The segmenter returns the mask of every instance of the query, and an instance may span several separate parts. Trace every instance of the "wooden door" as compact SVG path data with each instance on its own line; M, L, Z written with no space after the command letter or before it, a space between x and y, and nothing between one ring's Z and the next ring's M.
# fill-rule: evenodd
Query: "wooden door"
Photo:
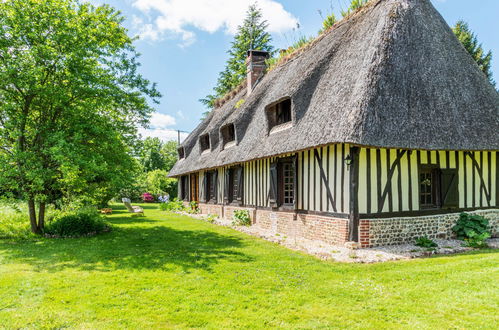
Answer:
M197 173L195 174L191 174L190 177L190 200L193 201L199 202L199 177Z

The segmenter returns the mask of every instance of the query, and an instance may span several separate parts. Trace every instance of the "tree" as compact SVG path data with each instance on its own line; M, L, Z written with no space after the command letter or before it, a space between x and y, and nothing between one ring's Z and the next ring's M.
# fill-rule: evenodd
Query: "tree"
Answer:
M175 141L169 141L165 143L164 143L161 149L161 154L163 158L164 162L164 168L168 173L173 167L178 159L178 143Z
M83 197L89 201L104 198L129 183L129 174L135 170L136 164L130 150L137 137L136 123L146 124L153 109L148 105L148 98L157 103L160 95L152 84L138 73L138 56L133 45L133 39L127 35L122 16L109 6L95 6L75 0L0 0L0 185L20 194L28 203L31 230L36 233L44 231L45 205L63 197Z
M214 94L209 95L200 101L209 108L213 108L215 100L221 97L239 85L246 78L246 59L248 50L259 50L273 53L273 47L271 44L272 39L270 34L266 31L268 26L267 21L263 19L262 12L256 5L250 5L246 13L246 17L241 25L240 25L228 52L229 56L225 69L220 73L217 83L214 89Z
M460 19L453 28L453 32L468 52L473 58L476 62L479 67L493 85L495 86L495 83L493 79L493 75L491 70L492 52L490 51L486 53L485 52L481 44L479 44L477 36L470 30L468 24Z
M146 182L147 191L151 193L156 196L165 194L165 193L169 194L172 198L177 196L177 180L172 178L168 178L168 172L164 170L155 170L147 173Z
M144 140L142 144L141 157L141 161L143 168L145 172L149 172L158 169L164 169L165 164L162 153L161 155L162 143L159 138L153 138L149 137Z

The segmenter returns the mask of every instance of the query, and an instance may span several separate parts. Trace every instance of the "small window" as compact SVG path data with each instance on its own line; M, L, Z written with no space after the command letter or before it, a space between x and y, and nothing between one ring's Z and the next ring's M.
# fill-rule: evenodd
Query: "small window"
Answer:
M179 149L178 147L178 155L179 159L184 159L185 157L185 151L184 147L180 147Z
M276 126L282 125L292 121L291 103L291 99L286 99L282 101L275 104L271 106L267 109L267 115L269 124L269 128L271 129Z
M210 141L209 134L205 134L200 137L200 142L201 152L208 150L210 150Z
M294 159L289 159L280 160L276 163L271 164L270 171L270 178L271 182L270 187L270 200L274 207L278 207L282 206L287 207L293 207L295 204L295 187L296 181L295 176L296 172Z
M223 142L223 146L225 147L229 145L232 145L235 141L235 128L234 124L230 124L225 126L221 129L221 133Z

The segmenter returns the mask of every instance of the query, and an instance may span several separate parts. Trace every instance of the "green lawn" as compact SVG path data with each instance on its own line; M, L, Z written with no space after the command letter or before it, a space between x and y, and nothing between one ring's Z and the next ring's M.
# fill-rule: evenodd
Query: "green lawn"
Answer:
M0 240L0 327L15 328L144 328L193 327L222 328L249 327L315 328L334 327L383 328L492 328L499 323L499 254L489 250L463 255L366 265L326 262L232 230L182 216L160 212L155 205L146 205L146 218L133 218L120 206L109 220L116 226L114 231L97 237L77 239L48 239L20 242Z

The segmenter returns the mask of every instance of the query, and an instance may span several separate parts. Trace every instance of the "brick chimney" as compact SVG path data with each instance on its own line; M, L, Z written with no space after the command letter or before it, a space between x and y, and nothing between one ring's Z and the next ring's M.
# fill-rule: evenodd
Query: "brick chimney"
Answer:
M252 89L255 87L258 82L263 76L266 70L266 65L265 60L269 58L269 53L265 51L254 50L250 50L247 54L248 54L246 61L247 69L247 95L251 94Z

